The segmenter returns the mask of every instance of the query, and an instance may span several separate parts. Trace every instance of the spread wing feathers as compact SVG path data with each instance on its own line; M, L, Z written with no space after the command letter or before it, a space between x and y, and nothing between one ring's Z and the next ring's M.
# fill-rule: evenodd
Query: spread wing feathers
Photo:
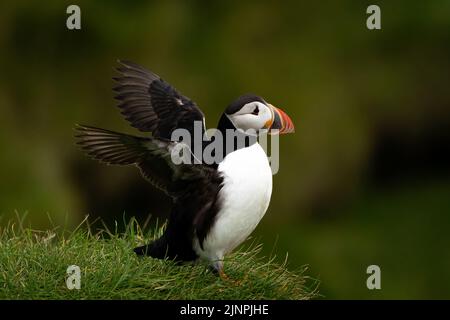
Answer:
M91 157L102 162L113 165L136 165L141 171L142 175L154 185L168 194L173 196L178 191L183 188L183 184L199 178L204 175L203 170L209 170L206 167L181 164L175 164L171 158L171 152L177 143L167 140L152 138L143 138L88 126L79 125L75 127L76 133L75 132L76 143Z
M116 133L111 131L88 126L79 125L75 129L76 131L75 136L77 140L77 144L90 156L95 159L108 164L121 165L128 165L137 163L144 155L146 151L145 145L150 141L148 139L136 137L128 135Z
M155 74L134 63L126 61L118 61L121 65L117 69L121 76L113 78L118 84L113 90L117 92L116 99L120 101L118 106L122 113L132 126L144 132L152 132L154 137L160 138L170 139L173 131L178 128L183 128L189 131L193 136L194 130L194 121L198 121L200 125L203 135L206 130L204 123L204 116L202 112L194 102L182 95L173 87Z

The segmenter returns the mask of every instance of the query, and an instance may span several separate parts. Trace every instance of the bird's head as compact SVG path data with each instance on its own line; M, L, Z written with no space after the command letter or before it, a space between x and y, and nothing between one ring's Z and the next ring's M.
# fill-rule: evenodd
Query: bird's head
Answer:
M268 103L261 97L252 94L248 94L240 97L228 106L224 113L236 128L244 131L251 130L258 132L263 129L268 130L268 134L285 134L294 132L294 126L292 121L286 113L280 109Z

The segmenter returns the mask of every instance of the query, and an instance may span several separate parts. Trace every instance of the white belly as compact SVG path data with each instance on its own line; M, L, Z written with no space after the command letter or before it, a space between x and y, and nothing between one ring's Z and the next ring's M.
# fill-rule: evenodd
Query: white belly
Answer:
M220 200L222 204L222 209L218 212L215 223L204 241L202 250L198 244L198 240L194 240L194 248L199 256L210 261L223 259L224 255L234 249L246 239L256 227L267 210L270 200L272 189L272 174L266 154L260 145L257 143L250 147L241 149L230 154L218 165L218 171L222 173L224 177L224 184L219 194Z

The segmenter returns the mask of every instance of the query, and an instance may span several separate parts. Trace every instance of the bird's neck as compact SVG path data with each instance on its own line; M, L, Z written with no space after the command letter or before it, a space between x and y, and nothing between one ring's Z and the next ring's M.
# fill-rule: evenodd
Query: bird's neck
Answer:
M224 114L222 114L217 127L218 132L222 135L223 141L223 152L224 158L228 154L237 150L251 146L257 142L257 136L248 134L242 131L237 129L229 118Z

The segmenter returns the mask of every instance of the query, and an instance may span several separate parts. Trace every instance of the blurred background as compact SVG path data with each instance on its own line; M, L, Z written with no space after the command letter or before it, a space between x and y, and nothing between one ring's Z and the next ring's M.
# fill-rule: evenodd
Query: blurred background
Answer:
M111 90L117 58L132 60L156 72L199 105L205 113L208 127L215 127L222 111L235 97L251 91L287 111L296 125L296 133L280 138L280 171L274 178L274 190L270 208L254 235L263 244L266 255L275 249L281 261L289 253L289 266L293 270L305 264L311 266L308 274L321 280L320 291L325 298L341 299L346 298L450 298L450 1L349 1L331 2L293 1L280 3L259 1L223 1L221 5L203 1L29 1L2 1L0 11L0 226L16 215L28 212L27 223L34 228L49 228L53 224L75 227L88 213L92 219L99 217L109 224L136 216L142 223L149 217L166 219L170 206L169 200L144 180L135 168L109 167L88 159L73 145L72 128L76 122L137 134L120 116ZM381 6L382 30L371 31L366 28L366 8L370 3ZM366 267L372 264L380 265L382 274L382 290L366 289ZM81 30L68 31L66 9L71 3L81 6Z

